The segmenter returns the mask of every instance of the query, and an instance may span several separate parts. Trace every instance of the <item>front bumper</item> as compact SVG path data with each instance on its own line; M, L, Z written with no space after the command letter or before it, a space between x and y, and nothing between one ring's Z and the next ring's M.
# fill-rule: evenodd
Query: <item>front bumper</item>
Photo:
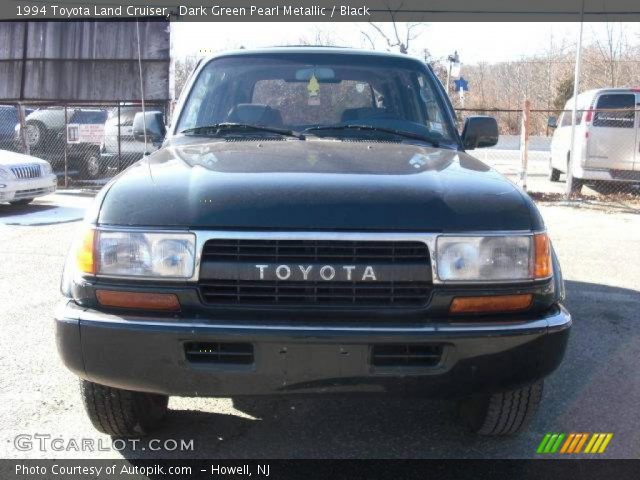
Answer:
M59 353L67 367L83 379L117 388L183 396L230 396L295 393L306 394L337 393L396 393L432 396L454 396L503 390L531 383L551 373L563 358L572 318L563 307L556 307L538 319L517 323L456 325L440 323L418 325L364 324L280 324L272 322L233 322L121 316L90 310L68 300L56 313L56 334ZM429 367L373 366L371 360L372 347L381 344L438 344L444 347L440 361ZM253 345L253 361L248 364L194 363L187 359L184 346L189 342L245 342Z
M49 174L38 178L18 180L6 181L0 180L0 201L4 202L35 198L41 196L54 193L57 187L57 177L53 174Z
M640 171L628 169L628 170L604 168L594 168L582 167L576 169L575 177L589 181L602 181L611 182L634 183L640 182Z

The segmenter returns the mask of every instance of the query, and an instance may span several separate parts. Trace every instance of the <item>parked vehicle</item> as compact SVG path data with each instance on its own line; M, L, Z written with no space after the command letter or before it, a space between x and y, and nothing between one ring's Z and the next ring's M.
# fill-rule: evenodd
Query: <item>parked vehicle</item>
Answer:
M141 159L146 152L152 152L157 150L160 145L149 141L145 147L144 142L139 142L134 139L132 128L135 115L142 112L141 106L121 106L119 114L117 108L111 111L105 125L104 138L100 148L99 165L99 175L106 173L114 174L126 168Z
M640 89L622 88L612 88L587 91L578 95L578 105L576 117L575 150L575 161L571 162L573 179L572 186L574 193L579 192L585 183L640 183L640 117L637 110L640 103ZM550 169L550 181L559 181L560 175L567 172L570 157L573 99L570 99L564 107L565 111L558 120L551 118L549 125L555 128L551 146Z
M81 177L96 178L99 173L99 150L104 134L104 126L109 112L105 109L85 108L67 108L67 116L65 124L65 109L60 107L52 107L34 111L25 118L26 129L25 136L32 154L42 156L50 162L56 172L64 172L65 146L65 127L66 125L67 159L69 173L73 173ZM17 124L15 131L16 140L20 139L20 128Z
M16 127L19 122L19 115L18 110L15 106L9 105L0 105L0 148L6 150L15 150L15 146L14 139ZM30 109L25 109L25 115L28 115L34 110Z
M525 192L464 151L494 145L498 139L497 121L489 117L468 117L459 136L448 97L429 66L410 56L347 49L298 47L231 52L202 61L184 91L168 133L160 113L137 114L132 135L163 142L162 148L126 170L103 188L68 259L61 286L66 299L56 315L57 346L65 365L82 379L82 398L89 418L98 430L116 436L139 436L152 430L166 413L169 395L230 397L267 394L387 394L441 396L462 400L462 413L473 431L488 435L509 435L522 429L540 404L544 378L561 363L572 319L563 306L564 290L560 267L538 209Z
M49 163L41 159L5 150L0 150L0 203L7 202L14 205L22 205L30 203L37 197L55 192L57 184L57 177L53 173Z

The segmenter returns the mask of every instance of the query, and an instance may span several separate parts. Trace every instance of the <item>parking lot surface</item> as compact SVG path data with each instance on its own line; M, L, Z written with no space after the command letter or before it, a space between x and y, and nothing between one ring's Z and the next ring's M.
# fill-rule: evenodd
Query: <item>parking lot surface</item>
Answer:
M401 398L269 398L248 400L171 398L168 422L151 438L193 441L193 451L152 451L146 442L133 446L112 445L108 437L97 433L86 418L80 400L77 379L62 366L56 351L53 330L53 310L61 299L58 288L64 258L79 223L77 212L62 223L37 221L35 225L1 221L16 213L0 207L0 358L0 429L2 436L0 456L17 458L66 457L136 457L369 458L476 458L535 457L538 444L546 432L610 432L615 435L602 457L640 457L640 408L640 377L637 364L640 357L640 254L640 214L598 210L594 208L544 203L541 208L563 267L568 297L566 303L575 320L565 361L546 383L542 407L528 431L516 437L495 439L473 436L458 422L452 402ZM42 452L36 442L31 450L16 449L15 436L27 434L61 438L63 450ZM21 216L61 202L58 197L46 197L20 209ZM76 451L69 441L94 440L94 451ZM72 204L83 210L91 199L80 198Z

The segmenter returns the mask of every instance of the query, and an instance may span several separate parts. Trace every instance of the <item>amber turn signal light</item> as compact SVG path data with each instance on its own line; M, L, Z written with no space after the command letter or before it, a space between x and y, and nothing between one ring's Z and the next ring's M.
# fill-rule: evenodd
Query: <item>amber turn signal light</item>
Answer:
M143 292L130 292L110 290L96 290L96 296L98 301L102 306L122 308L153 310L176 311L180 310L180 304L176 294L147 293Z
M95 229L87 229L84 233L79 245L76 255L76 260L77 266L80 272L93 275L96 273L96 264L94 258Z
M549 278L552 274L552 265L550 241L546 233L534 234L535 257L534 264L534 278L538 279Z
M476 314L489 313L499 313L520 311L528 309L531 305L533 298L533 294L517 294L515 295L483 296L473 297L455 297L450 306L450 313L455 314L461 314L472 313Z

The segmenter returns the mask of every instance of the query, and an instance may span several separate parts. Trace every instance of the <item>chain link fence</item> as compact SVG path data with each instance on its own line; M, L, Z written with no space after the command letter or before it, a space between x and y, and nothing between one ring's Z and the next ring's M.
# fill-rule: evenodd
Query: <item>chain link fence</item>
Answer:
M595 108L578 109L576 113L574 149L575 161L571 159L572 110L537 109L533 106L517 109L482 110L478 109L457 109L459 120L462 126L466 117L474 115L488 115L497 119L500 133L498 144L493 147L474 150L470 153L521 186L535 198L546 199L616 202L640 208L640 110L635 107L640 100L640 94L629 93L627 99L599 99ZM571 173L571 185L566 184Z
M640 93L632 92L613 95L601 95L594 108L577 110L575 143L576 161L571 163L571 110L538 109L531 105L518 109L457 109L460 127L469 115L488 115L497 119L500 136L497 146L471 151L473 155L521 186L535 198L597 200L640 206L640 110L636 107L640 100ZM142 110L141 105L121 104L103 105L47 105L25 106L25 131L21 133L19 107L14 104L0 105L0 148L30 154L50 162L59 179L60 187L93 186L98 187L141 158L145 152L144 144L133 139L132 127L135 115ZM166 112L166 104L146 104L146 110ZM571 189L567 185L568 171L572 173ZM147 152L157 148L148 143Z
M90 186L100 187L112 177L143 157L145 153L145 144L134 139L132 131L134 116L143 110L141 104L127 104L122 103L102 105L46 105L24 106L24 132L21 126L19 105L13 104L0 105L0 148L28 154L48 161L59 178L59 185L63 187ZM166 114L166 104L145 103L145 111L159 111ZM147 152L153 151L156 147L149 143L146 147Z

